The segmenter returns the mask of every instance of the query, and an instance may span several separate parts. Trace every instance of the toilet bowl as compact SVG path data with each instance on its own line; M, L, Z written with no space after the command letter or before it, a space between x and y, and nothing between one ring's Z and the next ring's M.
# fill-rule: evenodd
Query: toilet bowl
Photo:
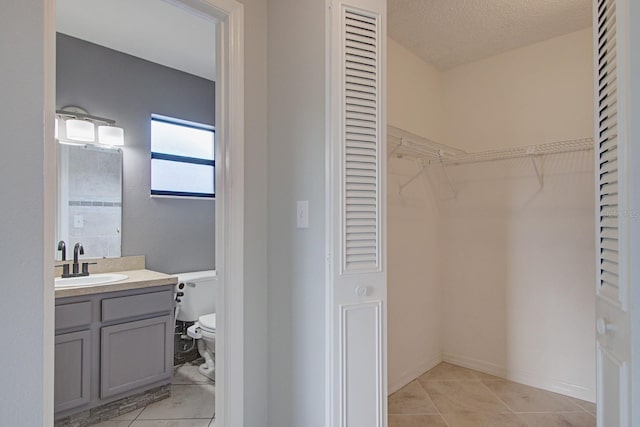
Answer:
M216 326L215 301L215 291L217 284L217 279L214 271L202 271L198 272L178 274L178 283L177 290L184 293L178 305L177 320L196 323L187 328L187 335L196 340L198 352L205 362L197 368L201 374L215 381L215 348Z
M216 328L216 314L212 313L198 317L198 321L187 329L187 335L197 340L198 352L204 358L205 363L201 364L198 369L201 374L215 381L215 350Z

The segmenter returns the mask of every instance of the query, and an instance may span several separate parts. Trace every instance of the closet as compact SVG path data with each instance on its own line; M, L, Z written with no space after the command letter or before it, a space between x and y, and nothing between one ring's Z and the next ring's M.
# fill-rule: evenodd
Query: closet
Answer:
M595 372L594 291L595 275L593 121L591 28L441 72L419 62L412 52L390 39L388 157L388 197L389 393L394 392L443 361L584 400L595 401Z

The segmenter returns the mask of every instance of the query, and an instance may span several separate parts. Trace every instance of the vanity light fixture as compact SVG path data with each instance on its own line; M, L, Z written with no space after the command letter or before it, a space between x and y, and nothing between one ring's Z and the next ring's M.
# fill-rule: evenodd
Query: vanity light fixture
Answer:
M66 106L56 112L56 138L60 143L67 144L97 144L107 146L118 147L124 145L124 132L123 128L115 126L115 120L90 115L87 111L79 107L73 106Z
M69 119L65 121L66 133L66 137L72 141L81 142L85 142L90 143L95 142L95 126L93 122L87 120L77 119Z
M124 132L123 128L111 125L99 125L98 128L98 140L100 144L115 146L124 146Z

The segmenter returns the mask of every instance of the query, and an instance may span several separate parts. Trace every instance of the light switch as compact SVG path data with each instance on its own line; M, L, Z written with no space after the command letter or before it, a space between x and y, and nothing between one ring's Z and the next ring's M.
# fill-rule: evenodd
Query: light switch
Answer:
M297 201L297 207L296 220L298 229L305 229L309 227L309 206L308 201Z
M74 215L74 228L83 228L84 226L84 219L82 215Z

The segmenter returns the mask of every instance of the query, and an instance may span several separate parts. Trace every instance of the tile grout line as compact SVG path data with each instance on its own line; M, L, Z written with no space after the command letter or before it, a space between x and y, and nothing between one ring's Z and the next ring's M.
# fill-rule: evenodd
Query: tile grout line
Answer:
M450 426L441 412L426 389L420 380L416 378L416 380L420 386L425 392L429 400L433 406L436 410L437 414L443 422L444 423L446 427L450 427Z
M567 398L571 403L577 407L582 411L589 413L590 415L594 415L587 410L576 402L573 400L576 398Z
M585 412L593 416L590 412L581 406L571 398L568 396L542 389L537 389L547 392L556 394L560 397L569 402L578 408L580 410L574 411L549 411L527 412L517 412L511 408L498 395L486 385L485 381L496 381L494 382L505 381L515 383L507 379L491 380L484 380L480 379L480 382L504 404L511 412L515 414L540 413L540 414L547 413L576 413ZM477 376L474 371L473 375Z
M128 426L130 427L142 414L149 405L145 405L135 418L132 420L130 425Z
M421 382L417 379L414 381L417 381L420 387L425 393L427 397L436 411L437 415L440 415L442 419L443 418L441 413L439 409L433 400L429 393Z
M504 400L499 397L497 393L496 393L492 390L481 380L480 381L481 385L483 386L493 395L513 414L517 413L504 401Z
M584 412L582 411L525 411L521 412L514 412L514 414L580 414Z

